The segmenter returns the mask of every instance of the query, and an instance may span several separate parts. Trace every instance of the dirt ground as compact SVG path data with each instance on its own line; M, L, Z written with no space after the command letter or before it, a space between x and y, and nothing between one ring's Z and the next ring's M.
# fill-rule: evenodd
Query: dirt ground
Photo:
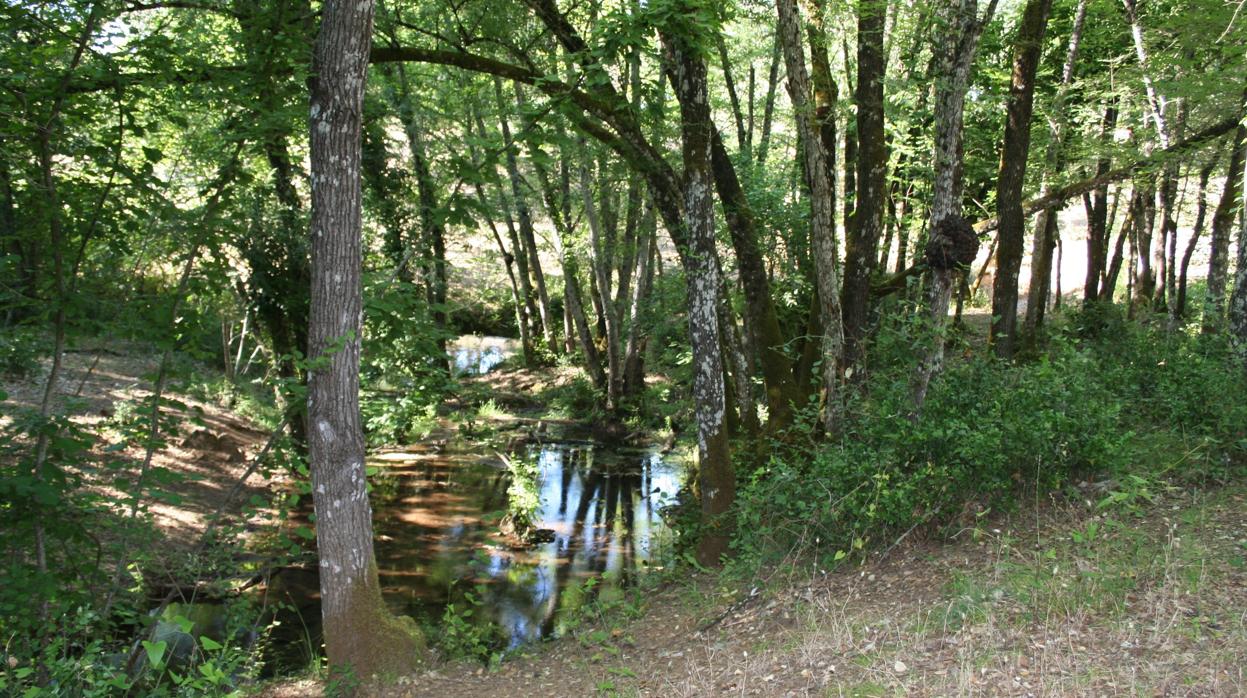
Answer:
M174 496L167 501L153 501L148 505L168 551L192 548L206 525L267 439L269 433L221 406L181 395L170 389L165 394L185 404L185 409L172 410L177 417L177 432L168 437L168 446L154 452L151 466L177 474L170 484L161 488ZM119 435L105 426L119 414L151 394L161 355L118 343L76 348L64 355L62 371L53 397L60 410L67 407L73 421L115 440ZM8 424L19 410L38 410L51 360L44 360L36 374L22 379L5 378L0 385L9 397L0 409L0 425ZM146 453L134 445L120 450L106 450L108 443L99 441L93 449L93 461L114 461L119 475L131 477L140 467ZM235 516L252 495L264 495L279 483L255 474L249 477L224 513ZM93 477L93 486L119 500L121 496L103 477Z
M770 578L723 589L707 574L647 591L634 620L616 610L568 637L546 643L492 670L469 664L442 664L401 680L383 695L457 697L578 696L1119 696L1247 696L1247 486L1240 482L1215 491L1166 491L1143 511L1097 511L1091 492L1083 503L1047 503L1012 515L989 519L951 540L906 541L889 552L834 571L773 567ZM271 686L262 695L275 698L321 694L320 684L311 680Z

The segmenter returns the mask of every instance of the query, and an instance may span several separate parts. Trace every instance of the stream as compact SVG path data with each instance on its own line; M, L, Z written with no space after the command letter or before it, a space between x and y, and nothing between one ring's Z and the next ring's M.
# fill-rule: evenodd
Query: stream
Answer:
M560 633L577 621L579 609L592 600L615 597L650 565L658 561L671 536L662 516L664 508L675 503L684 479L683 464L666 458L654 448L606 447L585 438L584 426L517 420L496 429L493 440L462 434L370 454L375 549L384 598L392 612L412 616L424 624L439 624L451 603L457 616L471 608L470 622L480 624L492 643L508 649ZM319 644L319 590L314 567L284 569L269 585L270 599L282 601L290 608L273 641L292 656L275 658L278 665L289 665L306 656L309 638ZM526 492L536 500L531 520L538 534L525 543L502 531L512 478L504 460L525 459L537 472ZM453 364L466 374L487 373L514 351L514 339L491 343L487 337L453 344Z

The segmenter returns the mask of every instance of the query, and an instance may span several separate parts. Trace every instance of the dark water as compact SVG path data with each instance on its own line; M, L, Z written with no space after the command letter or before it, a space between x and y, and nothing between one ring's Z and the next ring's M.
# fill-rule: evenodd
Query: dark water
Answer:
M556 633L560 614L584 601L576 587L587 578L599 578L598 593L626 583L652 559L666 532L659 512L673 501L680 483L680 469L649 452L607 455L588 445L546 444L529 448L526 456L537 461L540 506L534 522L551 539L525 547L515 547L516 541L500 534L498 524L507 506L506 492L511 479L498 464L485 459L463 464L438 455L386 454L378 460L386 466L377 479L395 481L394 501L376 512L378 566L386 599L396 612L429 615L463 591L478 588L482 612L498 625L509 647Z
M371 459L376 550L384 598L392 611L437 624L450 602L459 611L472 606L474 622L488 624L495 643L508 648L559 633L585 602L618 594L655 560L670 537L661 510L674 502L684 477L682 467L649 450L612 451L584 442L552 442L521 447L517 456L536 462L538 506L534 526L546 530L544 542L522 545L499 530L507 505L510 476L497 454L442 452L428 447L377 454ZM287 570L276 579L272 590L298 609L299 622L292 627L315 641L320 632L315 570Z

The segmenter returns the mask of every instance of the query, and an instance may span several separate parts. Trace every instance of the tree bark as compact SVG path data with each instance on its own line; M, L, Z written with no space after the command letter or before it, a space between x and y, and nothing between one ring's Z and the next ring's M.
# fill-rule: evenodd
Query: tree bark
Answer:
M1053 252L1057 241L1054 236L1059 234L1059 225L1056 219L1060 209L1054 205L1041 211L1035 225L1035 232L1032 256L1032 272L1028 294L1029 299L1023 335L1033 342L1043 322L1050 282ZM1089 0L1078 0L1061 76L1061 82L1053 102L1049 119L1050 141L1044 157L1045 177L1042 189L1043 195L1051 192L1051 186L1048 176L1060 172L1063 168L1062 148L1068 119L1065 110L1065 100L1072 82Z
M1187 295L1188 273L1190 262L1204 229L1207 207L1207 187L1212 172L1219 161L1219 157L1214 157L1200 169L1197 193L1197 204L1196 215L1191 234L1182 256L1177 284L1177 291L1176 314L1179 319L1185 318L1187 309Z
M513 242L512 248L515 252L522 290L524 294L529 318L540 315L542 335L548 348L555 351L554 322L551 316L549 297L535 239L535 235L530 208L524 191L525 187L518 166L516 147L513 141L506 113L501 78L494 77L495 99L499 109L499 123L506 155L505 162L510 188L510 197L516 211L519 239ZM522 100L522 93L516 88L517 100Z
M1084 284L1084 305L1099 300L1101 279L1104 275L1107 262L1106 256L1108 236L1108 183L1104 183L1095 189L1092 198L1092 204L1088 212L1087 243L1087 252L1088 266ZM1108 142L1116 125L1117 112L1113 102L1106 107L1101 127L1100 138L1102 143ZM1109 172L1112 163L1108 156L1102 156L1097 163L1096 176L1102 176Z
M716 39L717 47L726 88L728 93L733 119L736 129L738 151L746 152L748 137L746 131L745 122L735 80L732 72L730 59L725 38L722 32L718 32Z
M856 108L857 160L856 192L853 222L846 230L844 281L842 297L845 339L845 366L853 366L859 361L868 315L870 296L870 284L883 224L887 159L884 126L884 79L885 75L884 32L887 2L880 0L858 2Z
M1234 224L1237 211L1242 204L1240 196L1245 157L1247 159L1247 124L1240 124L1235 131L1222 196L1214 213L1211 224L1211 249L1207 282L1207 297L1204 310L1202 330L1204 334L1214 333L1223 329L1222 318L1224 314L1231 228ZM1243 97L1247 101L1247 92Z
M693 391L698 443L698 481L702 513L702 535L696 555L702 565L716 565L727 551L730 529L729 509L735 495L735 478L724 420L726 403L718 311L720 283L715 242L711 144L713 128L708 99L705 62L695 51L688 37L664 33L663 42L670 53L681 116L682 153L684 164L684 222L689 248L685 258L688 316L694 371Z
M1052 0L1027 0L1015 45L1012 78L1007 106L1007 117L997 185L997 199L999 226L999 241L997 251L997 271L993 292L992 323L989 341L998 356L1010 358L1018 345L1017 311L1019 287L1018 283L1026 229L1022 198L1029 149L1035 80ZM1042 303L1044 299L1030 299Z
M758 247L757 222L717 129L712 134L712 166L716 189L727 220L727 226L736 256L741 285L744 292L746 329L752 336L754 345L761 353L761 365L768 401L768 418L772 427L782 427L788 423L797 390L794 380L792 361L784 350L786 342L780 328L762 252Z
M941 0L935 10L940 26L936 54L939 58L936 81L934 177L930 218L932 239L944 223L961 217L963 188L962 179L962 138L965 95L981 32L995 12L996 0L991 0L981 19L977 16L977 0ZM944 328L957 274L963 272L952 265L930 268L925 301L931 336L921 354L912 385L915 418L920 414L933 376L942 370L945 344Z
M603 239L603 228L594 199L588 163L591 156L583 139L580 144L582 153L579 169L579 181L582 197L582 203L589 229L590 262L594 285L597 290L599 320L603 323L606 355L606 407L609 412L618 408L619 393L622 386L619 328L610 295L610 263Z
M828 169L827 156L809 106L810 84L802 48L799 16L794 0L777 0L778 24L777 29L784 55L790 95L799 138L803 148L805 176L810 186L811 223L810 232L822 331L821 421L827 431L835 431L839 417L838 373L843 357L844 337L840 303L835 232L834 185Z
M366 483L364 439L359 408L359 368L362 309L361 116L374 8L372 0L353 2L326 0L315 49L310 117L312 180L312 269L309 353L315 367L310 372L308 400L310 456L326 653L333 669L366 681L375 675L410 672L422 657L423 643L413 622L391 617L382 599L373 547L371 512Z
M776 36L772 51L771 60L768 72L768 78L767 89L764 100L763 118L762 122L758 148L756 152L756 165L765 165L770 146L774 111L778 82L778 74L781 58L781 50L778 36Z
M626 396L639 395L644 387L644 369L643 365L645 341L645 337L642 332L642 321L643 307L649 295L653 277L651 262L654 251L656 228L652 210L648 206L639 225L637 240L635 280L630 301L628 330L625 345L623 377L624 382L622 393Z
M1240 202L1235 283L1229 302L1228 316L1231 341L1241 360L1247 365L1247 211L1242 210Z

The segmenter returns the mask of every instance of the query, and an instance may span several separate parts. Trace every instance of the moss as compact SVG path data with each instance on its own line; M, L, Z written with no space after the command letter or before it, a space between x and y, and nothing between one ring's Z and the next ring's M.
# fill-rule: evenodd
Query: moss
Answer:
M325 617L326 651L331 663L331 673L344 695L370 695L380 692L381 686L416 670L427 660L427 643L414 620L406 616L395 616L388 611L381 597L375 562L365 576L365 582L353 590L353 597L346 604L346 611L335 618Z

